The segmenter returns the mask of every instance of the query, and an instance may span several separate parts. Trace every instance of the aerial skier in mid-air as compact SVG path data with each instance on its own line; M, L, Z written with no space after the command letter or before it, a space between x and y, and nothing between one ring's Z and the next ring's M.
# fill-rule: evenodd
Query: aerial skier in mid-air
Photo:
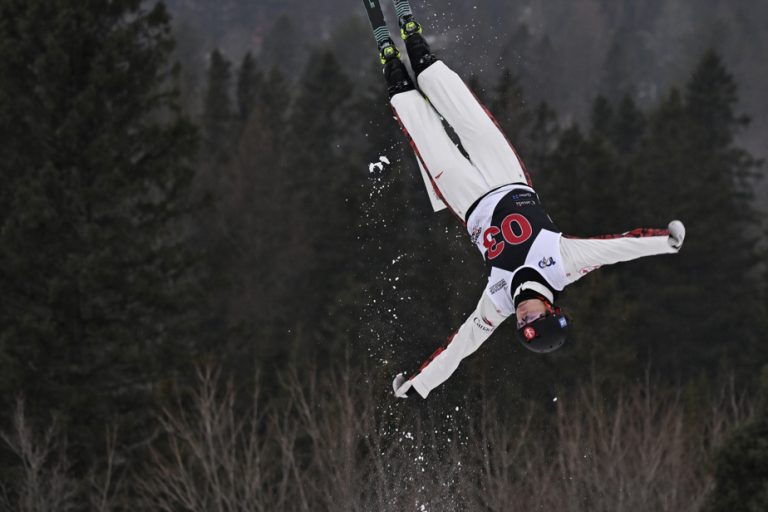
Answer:
M530 350L541 353L554 351L565 344L570 322L555 304L559 292L588 273L602 266L653 255L677 253L681 249L685 235L683 223L676 220L669 223L667 229L640 228L622 234L583 239L563 236L544 209L522 162L492 116L479 102L459 76L433 54L422 34L422 26L415 20L408 0L393 0L402 35L415 77L411 78L390 35L378 0L363 0L373 28L393 110L415 153L423 175L440 201L456 215L483 256L490 270L488 283L476 308L458 330L413 374L398 374L393 381L395 396L404 398L417 393L424 398L435 388L449 378L464 358L475 352L503 321L514 315L519 339ZM444 129L441 118L453 127L469 159L457 148Z

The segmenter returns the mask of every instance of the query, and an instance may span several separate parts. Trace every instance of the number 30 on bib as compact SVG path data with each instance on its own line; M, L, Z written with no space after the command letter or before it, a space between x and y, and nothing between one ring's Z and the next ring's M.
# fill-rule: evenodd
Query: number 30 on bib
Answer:
M517 213L506 216L501 223L501 227L491 226L484 232L483 239L483 243L487 251L488 260L494 259L500 255L504 249L507 243L514 245L518 245L524 243L532 236L533 230L531 225L527 218L520 214ZM499 242L496 237L501 233L503 240Z

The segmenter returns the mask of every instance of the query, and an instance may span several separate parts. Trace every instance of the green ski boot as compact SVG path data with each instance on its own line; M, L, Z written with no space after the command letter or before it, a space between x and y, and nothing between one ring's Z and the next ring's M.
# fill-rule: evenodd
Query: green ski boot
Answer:
M391 39L386 39L379 44L379 52L380 60L382 65L386 65L390 60L396 59L400 60L400 53L394 43Z
M412 36L416 34L422 34L423 30L421 25L413 19L413 15L409 15L400 19L401 35L402 39L406 41Z

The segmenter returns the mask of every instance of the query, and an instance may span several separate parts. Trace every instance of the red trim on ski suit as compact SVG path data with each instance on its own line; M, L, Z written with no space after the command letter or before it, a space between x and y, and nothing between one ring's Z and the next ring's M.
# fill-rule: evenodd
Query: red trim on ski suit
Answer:
M572 239L593 240L601 239L604 240L624 238L641 238L659 236L670 236L670 233L668 229L645 228L638 228L624 233L618 234L599 235L587 238L575 237L576 236L562 235L566 238Z
M497 120L490 111L489 108L484 105L470 88L465 83L465 86L470 93L497 128L509 145L519 164L526 178L528 185L533 189L533 183L526 166L512 143L509 139Z
M403 133L409 142L412 149L426 171L432 185L437 195L443 202L451 212L459 221L465 227L466 223L445 198L438 186L432 175L432 173L424 160L416 144L401 120L395 108L391 107L394 115Z
M448 347L458 333L458 330L447 339L443 345L442 345L430 356L424 362L420 367L417 372L410 376L408 380L411 380L421 373L432 361L448 348Z
M448 339L436 350L427 359L419 368L417 372L411 376L411 379L417 375L433 361L434 361L436 357L443 353L448 347L456 336L456 335L460 331L456 331L448 337Z

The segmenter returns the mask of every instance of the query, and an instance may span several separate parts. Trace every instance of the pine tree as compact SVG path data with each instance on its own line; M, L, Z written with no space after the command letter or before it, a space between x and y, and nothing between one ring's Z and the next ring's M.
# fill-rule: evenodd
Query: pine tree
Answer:
M494 95L493 100L490 105L490 109L508 138L521 152L524 157L529 145L526 137L531 121L531 114L526 104L523 89L519 78L513 74L509 69L505 67L493 91Z
M284 306L292 302L291 294L285 287L293 272L285 267L283 235L284 224L276 221L292 213L285 210L293 192L285 165L286 153L286 115L289 91L279 70L274 68L259 84L259 94L252 98L235 157L231 163L216 170L219 180L215 196L216 207L210 231L211 263L212 272L217 278L210 292L211 306L215 313L217 327L211 350L226 368L246 378L252 373L252 362L257 360L264 369L265 382L274 382L277 369L284 368L289 346L279 342L290 328Z
M524 160L535 184L541 179L547 179L544 171L548 165L548 160L555 149L560 132L560 127L556 113L546 102L541 102L535 108L531 117L531 124L528 135L529 145L524 156Z
M616 111L612 135L611 139L617 151L622 159L630 159L634 154L640 143L645 132L646 126L646 121L644 115L638 108L631 96L625 95L621 100Z
M534 183L554 221L564 232L577 236L593 236L599 234L617 232L617 222L621 217L615 194L618 186L620 168L613 153L605 140L586 136L577 125L561 132L556 148L547 159L547 165L540 178Z
M664 366L713 372L721 365L737 364L746 371L767 356L753 327L759 324L761 294L755 279L760 272L754 237L750 232L757 226L757 218L748 190L749 177L755 173L755 162L748 154L733 144L734 136L746 121L735 114L736 84L717 57L710 52L701 60L687 86L685 96L674 90L650 117L647 135L633 162L634 178L630 191L634 211L648 225L680 217L687 225L687 240L680 257L667 263L660 259L640 263L636 270L654 276L653 281L643 280L640 274L629 283L637 297L648 297L636 321L638 332L644 330L644 339L636 342L652 351L654 359ZM648 289L648 282L654 282L655 290Z
M356 275L353 267L361 263L349 249L356 246L356 232L354 228L359 214L356 197L358 191L354 184L364 176L364 167L354 167L356 150L350 142L357 126L351 107L353 94L352 84L331 52L324 49L316 49L311 55L297 85L296 94L288 117L285 144L281 150L285 155L284 166L286 194L281 199L278 220L285 227L279 240L282 255L273 272L281 279L281 295L284 306L278 314L279 322L288 325L300 354L308 355L320 351L327 354L338 353L347 335L343 322L351 322L348 312L335 314L340 302L340 296L349 285L348 278Z
M288 129L287 117L291 102L291 94L294 89L285 74L277 66L273 66L268 73L265 73L264 85L261 91L259 104L264 111L265 121L271 123L278 132L285 135Z
M731 335L739 338L743 345L737 350L733 346L727 351L737 363L755 364L765 360L768 353L752 325L758 325L760 315L760 292L755 278L761 272L756 237L751 231L759 227L760 217L754 206L752 192L758 168L756 160L734 143L736 136L749 122L748 118L735 113L738 98L736 82L716 52L710 51L703 56L686 87L685 102L686 112L691 121L687 136L691 142L689 173L690 191L703 200L690 207L691 213L696 216L692 227L695 233L712 233L713 229L727 233L724 240L710 240L701 254L700 269L706 271L710 285L705 293L711 297L717 296L717 306L710 317L713 330L728 329ZM737 315L743 320L741 329L733 329L732 320ZM719 345L715 336L711 341L713 349Z
M23 394L33 421L48 421L52 414L62 419L77 470L83 470L95 450L102 451L106 423L120 423L123 443L141 441L151 398L194 348L191 334L195 278L187 242L188 189L192 175L189 163L196 146L196 130L177 111L174 69L167 64L173 47L168 14L161 3L147 10L139 0L93 2L28 0L0 2L0 135L3 141L0 175L4 184L0 196L0 282L4 293L0 313L0 385L2 424L12 408L8 401Z
M732 75L727 71L721 58L715 51L709 50L702 57L687 85L685 97L688 112L692 119L701 129L697 135L703 138L703 143L708 144L715 148L726 148L733 143L736 132L746 126L749 122L748 118L741 116L737 116L734 110L738 102L737 86Z
M263 80L263 75L255 60L251 52L247 52L243 59L238 73L237 92L238 115L241 126L246 123L255 104L257 102Z
M215 209L199 222L204 226L202 245L207 247L211 277L206 298L211 319L207 347L208 354L241 381L251 378L254 360L262 367L268 394L278 393L277 373L285 368L294 346L286 340L292 339L294 317L292 306L296 300L292 286L295 272L301 272L305 262L285 259L285 224L281 220L293 215L301 217L305 210L291 210L296 178L285 164L295 147L289 150L288 119L294 88L277 66L265 72L251 54L245 54L237 74L236 103L229 126L234 126L231 152L224 162L207 162L204 188L211 196ZM228 94L215 94L218 105L226 105L229 100ZM228 79L215 88L220 91L229 90Z
M203 120L203 126L207 159L215 164L221 164L230 160L235 146L235 115L232 103L232 88L231 63L216 49L211 53L208 74L207 88L204 101Z

